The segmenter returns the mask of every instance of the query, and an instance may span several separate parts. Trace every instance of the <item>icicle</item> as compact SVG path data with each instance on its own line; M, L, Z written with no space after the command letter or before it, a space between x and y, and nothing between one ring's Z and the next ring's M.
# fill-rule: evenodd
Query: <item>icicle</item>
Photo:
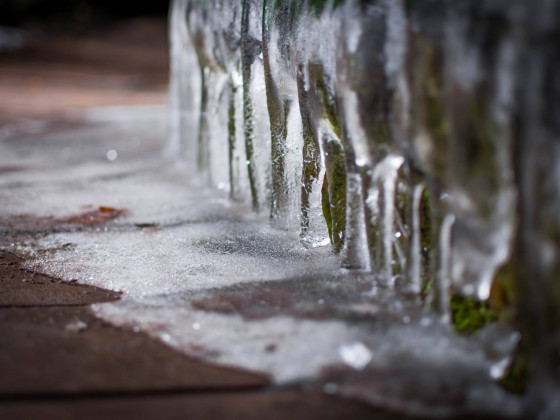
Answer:
M381 213L379 233L381 238L379 242L381 253L378 263L378 278L383 282L390 285L393 284L392 268L393 264L394 215L395 209L395 192L397 172L404 160L401 156L388 155L378 166L379 170L382 171L381 178L381 188L380 201L383 203L380 207Z
M192 134L196 129L198 109L200 83L200 74L195 51L189 37L185 15L188 0L174 0L170 9L169 30L170 54L171 64L169 96L169 142L164 152L167 157L174 160L179 159L186 160L187 164L194 168L195 159L189 156L197 156L191 152L196 149L195 138Z
M392 270L393 262L393 254L395 211L395 194L397 173L404 160L402 156L388 155L371 170L364 171L365 189L367 196L365 201L367 230L369 239L369 246L374 252L373 259L371 263L376 273L378 281L383 284L392 286L393 282Z
M435 282L433 285L433 307L440 316L443 323L448 323L451 321L450 303L449 289L451 285L450 278L451 244L451 237L453 225L456 217L452 214L446 214L439 229L439 233L438 237L439 243L437 267Z
M258 56L262 50L259 31L254 31L252 28L259 19L251 19L255 11L255 6L251 0L243 0L241 24L241 55L243 102L243 122L248 182L250 188L252 207L253 211L258 212L262 204L262 198L259 193L258 178L258 166L255 149L257 146L254 100L251 88L254 83L255 74L253 69Z
M412 215L411 219L412 221L411 234L409 246L409 252L407 262L407 274L410 287L414 293L420 293L421 289L421 269L422 265L421 244L421 226L420 209L421 201L424 190L424 186L420 184L414 187L412 195Z
M363 194L362 189L362 179L359 173L347 173L346 200L347 204L346 211L346 228L343 267L353 269L359 269L370 270L370 253L367 240Z

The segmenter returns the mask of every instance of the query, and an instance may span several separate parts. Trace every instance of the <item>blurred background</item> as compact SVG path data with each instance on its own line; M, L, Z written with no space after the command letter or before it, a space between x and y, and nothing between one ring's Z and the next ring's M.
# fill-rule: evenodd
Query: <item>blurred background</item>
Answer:
M168 78L168 55L166 21L169 3L165 1L127 2L112 0L85 1L81 0L0 0L0 126L36 119L56 118L77 110L94 106L159 104L166 102Z

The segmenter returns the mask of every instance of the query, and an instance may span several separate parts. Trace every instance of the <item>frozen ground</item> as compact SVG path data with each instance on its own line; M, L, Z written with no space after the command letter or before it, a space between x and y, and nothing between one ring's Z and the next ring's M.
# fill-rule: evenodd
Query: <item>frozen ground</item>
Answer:
M300 245L296 234L272 229L265 217L252 214L247 203L230 202L225 191L203 188L188 169L161 158L165 140L165 109L157 107L101 108L74 119L55 123L39 122L7 127L0 134L0 157L1 247L29 257L30 268L65 279L124 292L121 301L94 305L96 315L117 325L132 326L185 353L220 364L267 373L277 384L298 383L323 386L326 391L350 395L411 413L439 416L461 413L518 415L520 402L505 393L491 380L507 352L496 343L460 337L418 309L414 301L382 289L371 290L372 280L368 274L343 271L329 247L307 249Z

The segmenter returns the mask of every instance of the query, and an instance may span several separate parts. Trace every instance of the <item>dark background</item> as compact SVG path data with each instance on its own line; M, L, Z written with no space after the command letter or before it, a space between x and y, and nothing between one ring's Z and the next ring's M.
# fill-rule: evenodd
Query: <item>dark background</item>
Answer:
M143 16L167 16L169 1L165 0L138 1L120 0L0 0L0 25L16 27L27 29L38 29L50 32L57 32L70 30L75 31L99 25L119 19Z
M68 114L92 107L164 104L167 99L168 69L167 16L170 0L0 0L0 134L3 126L24 126L29 121L63 121Z

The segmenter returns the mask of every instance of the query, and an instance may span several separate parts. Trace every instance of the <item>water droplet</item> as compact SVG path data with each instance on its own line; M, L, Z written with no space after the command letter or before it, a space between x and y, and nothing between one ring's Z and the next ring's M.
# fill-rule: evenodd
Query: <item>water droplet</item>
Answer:
M115 149L111 149L107 151L106 156L107 160L111 161L115 161L118 157L118 153Z
M192 328L195 330L199 330L201 329L201 325L198 323L196 322L192 324Z
M490 370L490 374L491 378L495 380L499 380L503 378L511 362L511 358L510 357L506 357L491 366Z
M319 299L318 301L319 305L323 305L324 304L324 300L323 299Z
M358 370L362 370L368 365L372 358L372 355L370 351L363 343L359 342L354 342L354 343L343 345L339 347L338 352L343 361L348 365L354 369Z
M395 238L397 238L397 239L401 237L402 236L401 232L396 232L395 234Z

